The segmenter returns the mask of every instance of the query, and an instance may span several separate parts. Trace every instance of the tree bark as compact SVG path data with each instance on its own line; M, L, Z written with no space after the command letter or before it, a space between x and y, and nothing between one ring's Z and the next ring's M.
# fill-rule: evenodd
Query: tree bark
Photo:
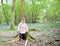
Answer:
M34 13L32 11L32 23L34 23Z
M32 23L34 23L34 11L35 13L34 9L33 4L34 6L34 0L32 0Z
M12 0L12 4L11 11L11 27L9 28L14 29L14 19L15 9L14 11L16 0Z
M16 26L18 23L18 17L16 11L15 12L15 21L14 22Z
M21 15L20 13L21 17L20 18L24 17L24 0L21 0Z
M8 2L8 0L6 0L6 5Z
M0 25L2 22L0 17L0 19Z

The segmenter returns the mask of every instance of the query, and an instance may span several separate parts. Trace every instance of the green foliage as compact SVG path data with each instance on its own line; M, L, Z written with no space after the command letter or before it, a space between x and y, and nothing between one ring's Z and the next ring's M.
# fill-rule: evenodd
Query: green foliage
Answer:
M11 12L10 5L6 4L4 5L6 16L6 17L10 23L11 17Z
M34 23L38 22L42 23L47 22L55 22L60 21L60 1L58 0L28 0L30 1L26 0L28 1L25 0L24 5L24 15L26 19L26 21L32 23L33 20ZM16 0L16 3L14 11L15 9L15 24L18 24L20 21L20 10L21 4L21 0ZM5 4L4 5L6 16L6 17L8 20L9 23L11 20L11 5L7 3ZM5 23L5 19L3 15L2 10L0 10L0 17L3 17L1 18L0 19L0 23L3 22L1 23ZM0 4L0 9L2 9L2 6Z

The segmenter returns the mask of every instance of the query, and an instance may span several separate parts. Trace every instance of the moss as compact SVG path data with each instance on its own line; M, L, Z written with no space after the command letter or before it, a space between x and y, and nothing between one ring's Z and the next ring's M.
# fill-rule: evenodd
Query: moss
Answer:
M27 37L27 39L33 41L31 40L35 40L35 37L31 36L28 32Z
M14 25L12 23L10 26L10 30L14 30Z
M28 30L30 31L37 31L37 29L33 28L31 29Z
M54 35L59 36L60 36L60 33L57 33Z

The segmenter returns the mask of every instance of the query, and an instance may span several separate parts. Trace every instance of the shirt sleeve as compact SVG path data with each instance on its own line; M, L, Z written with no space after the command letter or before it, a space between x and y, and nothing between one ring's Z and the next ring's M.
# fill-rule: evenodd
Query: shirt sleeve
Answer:
M28 27L26 23L26 30L28 33Z
M21 23L19 23L18 27L18 31L20 31L20 27Z

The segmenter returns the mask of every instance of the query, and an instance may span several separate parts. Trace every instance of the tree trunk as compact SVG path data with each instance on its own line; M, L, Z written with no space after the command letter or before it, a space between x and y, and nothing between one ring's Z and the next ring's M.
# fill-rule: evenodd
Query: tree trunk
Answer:
M34 15L32 11L32 23L34 23Z
M5 11L3 0L1 0L2 8L3 14L5 18L5 23L6 21L7 25L9 24L8 21Z
M12 4L11 11L11 27L9 28L14 29L14 19L15 9L14 11L16 0L12 0Z
M26 21L27 23L28 21L28 14L27 12Z
M34 6L34 0L32 0L32 23L34 23L34 11L35 13L34 9L33 4Z
M21 15L20 13L21 17L20 18L24 17L24 0L21 0Z
M0 19L0 25L2 22L0 17Z
M8 0L6 0L6 5L8 2Z
M15 21L14 22L16 26L18 22L16 21L18 21L18 17L16 11L15 12Z
M2 19L1 18L2 16L0 16L0 25L2 23Z

